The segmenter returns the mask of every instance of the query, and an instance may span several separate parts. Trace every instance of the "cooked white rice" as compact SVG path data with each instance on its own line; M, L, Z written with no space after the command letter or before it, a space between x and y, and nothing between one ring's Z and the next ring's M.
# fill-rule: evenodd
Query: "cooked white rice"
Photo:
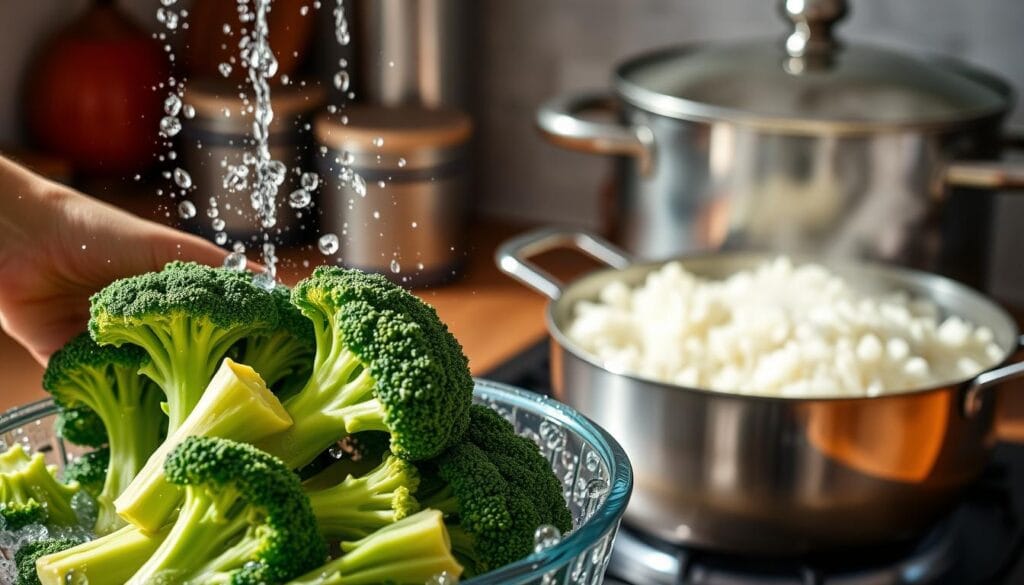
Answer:
M939 308L927 300L909 298L905 292L874 296L863 293L822 266L811 264L795 266L784 256L718 282L699 278L672 261L649 275L644 283L635 289L616 281L603 289L597 302L578 302L568 333L570 339L617 371L629 372L670 383L736 393L787 396L867 396L940 384L970 377L997 363L1003 356L989 328L977 327L954 315L941 320Z

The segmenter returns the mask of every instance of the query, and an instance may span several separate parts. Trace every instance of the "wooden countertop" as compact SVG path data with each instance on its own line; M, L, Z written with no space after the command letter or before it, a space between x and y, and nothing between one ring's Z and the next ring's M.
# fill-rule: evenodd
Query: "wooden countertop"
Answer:
M545 336L543 315L546 299L525 288L499 272L492 259L496 246L506 238L519 232L522 228L490 222L479 222L472 227L469 248L469 260L462 278L454 283L413 291L437 309L439 314L463 345L475 375L485 372ZM0 359L4 372L3 389L0 393L0 410L45 397L40 385L42 369L18 344L0 331ZM326 259L318 251L306 249L286 249L281 251L281 278L291 285ZM302 267L302 260L308 261L309 268Z

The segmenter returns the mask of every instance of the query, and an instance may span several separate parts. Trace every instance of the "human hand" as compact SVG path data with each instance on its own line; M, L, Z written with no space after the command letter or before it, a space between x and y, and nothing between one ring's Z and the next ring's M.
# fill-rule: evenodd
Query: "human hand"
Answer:
M84 329L88 320L89 296L116 279L159 269L167 262L178 259L218 266L223 262L225 251L202 239L135 216L37 176L0 156L0 325L13 338L24 346L42 364L69 339Z

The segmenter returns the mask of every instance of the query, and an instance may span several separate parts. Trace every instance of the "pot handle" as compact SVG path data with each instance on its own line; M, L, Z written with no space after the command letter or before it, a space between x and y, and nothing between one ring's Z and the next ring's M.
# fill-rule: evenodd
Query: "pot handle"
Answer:
M537 229L507 240L498 247L495 254L495 261L501 271L553 300L557 300L563 292L563 283L549 273L530 261L531 257L557 249L566 249L575 250L614 268L622 269L632 264L632 258L625 252L601 237L588 231L551 227Z
M1008 162L1000 161L955 161L947 166L944 173L944 181L946 185L985 189L1024 190L1024 163L1017 161ZM1003 138L1003 147L1024 150L1024 130L1018 129L1008 133Z
M1024 361L1018 361L990 370L981 373L968 383L964 395L963 410L966 416L972 417L980 412L983 404L984 393L995 385L1016 378L1024 377ZM1018 350L1024 350L1024 334L1018 340Z
M636 158L641 175L649 175L653 165L653 133L647 127L631 127L612 122L603 122L585 119L580 115L589 112L602 112L611 113L616 110L615 100L605 93L590 92L556 97L542 104L537 113L536 123L540 131L551 143L564 148L590 153L632 157Z

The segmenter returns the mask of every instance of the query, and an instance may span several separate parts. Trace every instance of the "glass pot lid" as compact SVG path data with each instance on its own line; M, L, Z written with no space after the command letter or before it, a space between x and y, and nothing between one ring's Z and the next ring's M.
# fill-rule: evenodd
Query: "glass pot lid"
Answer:
M846 12L845 0L781 0L780 9L793 23L793 30L786 39L676 48L649 54L621 65L615 76L616 89L626 101L657 114L684 119L727 120L794 130L876 130L889 127L944 126L1007 112L1014 97L1008 85L993 75L949 59L927 59L881 48L840 43L832 36L831 28Z

